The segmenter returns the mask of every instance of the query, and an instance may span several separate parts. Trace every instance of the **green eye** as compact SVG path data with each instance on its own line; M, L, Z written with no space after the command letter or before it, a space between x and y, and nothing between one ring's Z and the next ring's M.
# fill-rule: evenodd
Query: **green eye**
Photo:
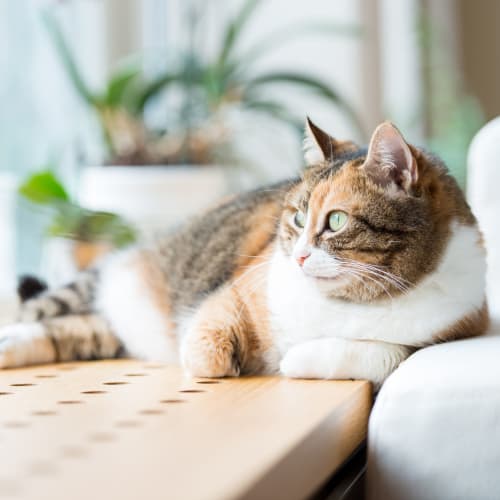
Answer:
M294 217L294 221L297 226L301 228L303 228L305 225L306 219L305 215L301 210L297 211Z
M329 216L328 223L329 221L329 228L334 232L338 231L346 224L348 217L346 213L342 211L333 211Z

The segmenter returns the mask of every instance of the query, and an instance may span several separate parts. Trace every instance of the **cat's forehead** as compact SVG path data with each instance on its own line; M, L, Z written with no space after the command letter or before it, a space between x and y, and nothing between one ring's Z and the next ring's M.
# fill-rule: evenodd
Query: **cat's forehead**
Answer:
M312 199L317 203L321 203L334 195L338 198L347 198L361 188L360 175L359 169L365 160L366 150L359 150L335 159L333 161L321 163L307 169L304 173L302 184L292 194L292 198L299 206L306 207Z
M355 165L359 166L365 161L367 154L367 148L358 148L360 149L346 151L341 154L335 156L330 162L330 167L331 173L335 173L347 165Z

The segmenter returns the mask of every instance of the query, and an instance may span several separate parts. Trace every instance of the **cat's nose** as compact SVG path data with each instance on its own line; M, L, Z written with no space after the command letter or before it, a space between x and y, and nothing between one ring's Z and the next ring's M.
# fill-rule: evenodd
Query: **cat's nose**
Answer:
M300 266L302 267L307 258L312 254L308 253L307 254L296 257L296 259L299 265Z

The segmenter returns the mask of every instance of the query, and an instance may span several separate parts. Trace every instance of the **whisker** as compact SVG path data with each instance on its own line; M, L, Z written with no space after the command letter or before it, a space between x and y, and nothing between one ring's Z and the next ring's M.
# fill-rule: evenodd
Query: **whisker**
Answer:
M393 298L392 294L387 290L387 289L384 285L374 278L371 277L363 274L361 271L352 269L348 269L348 273L354 273L351 275L356 275L364 279L368 279L369 280L381 288L388 296L392 301Z
M401 277L395 275L386 270L383 266L379 266L374 264L364 263L359 262L355 261L349 261L345 260L348 262L355 263L358 265L378 271L387 275L403 283L406 283L412 286L414 286L414 284L408 280L405 279Z
M411 286L415 286L410 281L403 278L395 275L389 272L380 266L372 264L363 263L355 261L348 259L337 258L341 263L347 265L354 266L359 269L375 274L396 286L402 290L408 290Z
M382 280L393 286L398 290L403 293L407 291L407 288L402 285L396 281L392 280L386 276L382 275L371 270L364 269L360 267L354 266L350 264L345 264L345 268L354 269L361 273L368 279L375 281L380 284L380 280Z

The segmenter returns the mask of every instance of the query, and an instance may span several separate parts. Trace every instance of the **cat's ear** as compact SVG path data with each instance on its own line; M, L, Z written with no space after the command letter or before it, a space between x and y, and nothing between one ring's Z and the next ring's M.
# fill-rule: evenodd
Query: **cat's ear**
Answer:
M336 156L347 151L359 149L356 145L349 141L340 141L335 139L316 125L307 116L305 125L304 146L304 154L306 163L308 166L327 161L331 161Z
M367 173L376 183L396 192L401 191L409 193L418 180L418 172L417 163L410 148L397 128L391 122L384 122L378 126L372 136L370 143L366 160L363 167Z
M305 162L308 166L327 161L331 161L337 156L344 153L357 150L358 146L354 143L349 141L340 141L332 137L316 125L307 117L305 126L304 149Z
M304 155L307 165L311 165L332 159L336 145L336 140L317 126L307 116L305 125L304 146Z

